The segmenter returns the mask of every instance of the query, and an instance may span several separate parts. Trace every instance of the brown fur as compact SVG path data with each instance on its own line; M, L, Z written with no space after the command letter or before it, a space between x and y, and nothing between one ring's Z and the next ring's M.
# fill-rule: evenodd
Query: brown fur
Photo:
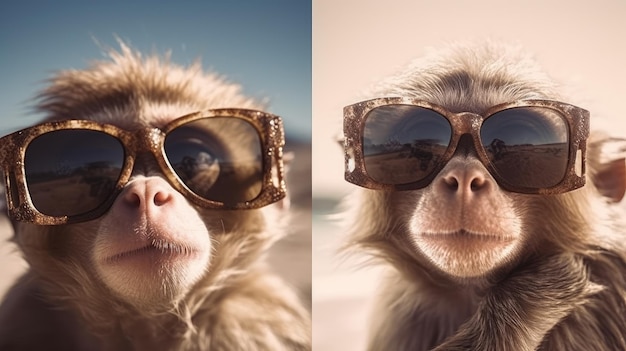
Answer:
M294 292L280 279L268 270L264 257L270 246L283 235L287 214L275 204L259 210L221 211L194 208L211 235L211 251L209 265L196 283L181 295L166 290L176 282L163 281L162 288L167 300L152 299L153 293L138 297L139 302L121 298L106 285L98 275L88 254L95 242L96 230L104 221L101 217L93 221L64 226L38 226L27 223L15 223L15 239L32 269L9 293L0 311L0 349L131 350L310 350L310 317ZM110 51L110 60L97 62L85 71L63 71L51 80L51 84L40 97L39 108L46 113L49 120L70 119L89 119L112 124L129 129L145 126L159 126L185 114L209 108L235 107L260 109L262 105L240 93L240 88L215 75L203 73L198 64L183 68L155 56L145 58L122 43L121 51ZM143 162L145 173L151 174L152 164Z
M438 178L427 188L412 191L388 192L357 188L345 201L346 227L350 228L345 250L354 253L366 252L391 268L383 283L376 309L371 316L370 350L626 350L626 255L624 222L616 215L615 208L600 196L593 183L597 178L604 138L597 134L590 139L588 154L595 159L587 164L591 169L586 188L552 197L516 194L498 190L498 204L471 209L475 226L493 226L494 219L501 226L512 226L519 221L522 229L521 247L509 255L501 265L485 274L467 278L454 277L438 268L424 255L410 233L413 220L442 224L452 220L450 208L431 209L441 200L435 189ZM479 113L496 104L531 98L565 100L558 92L560 88L547 77L529 57L516 48L489 44L482 46L467 45L452 46L417 61L403 72L380 83L367 97L400 96L416 97L442 106L452 111ZM623 187L625 180L617 177L611 184ZM612 161L612 154L602 154L605 160ZM623 168L623 155L618 157ZM603 194L613 193L609 188Z

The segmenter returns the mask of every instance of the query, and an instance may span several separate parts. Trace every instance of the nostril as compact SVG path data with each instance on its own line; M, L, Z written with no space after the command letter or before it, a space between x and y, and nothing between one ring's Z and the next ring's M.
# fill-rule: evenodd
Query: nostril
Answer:
M444 182L445 184L448 188L449 189L453 191L457 191L459 187L459 182L457 178L453 176L449 176L444 178Z
M128 191L124 196L124 200L130 205L134 207L139 207L141 204L141 199L140 195L136 192L132 191Z
M160 206L164 205L171 200L171 194L165 192L159 191L154 195L153 200L153 201L156 206Z
M480 190L487 185L487 182L485 178L479 177L475 177L477 178L473 178L470 183L470 189L475 192Z

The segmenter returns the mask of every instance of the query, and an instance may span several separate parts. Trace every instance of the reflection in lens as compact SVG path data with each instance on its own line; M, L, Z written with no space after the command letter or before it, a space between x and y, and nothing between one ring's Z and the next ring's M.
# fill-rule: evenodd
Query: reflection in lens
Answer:
M206 199L231 205L253 200L260 194L262 188L263 174L263 163L261 143L259 135L255 127L245 120L233 117L212 117L198 120L185 124L169 132L165 140L165 153L170 164L183 183L196 194Z
M386 184L405 184L421 180L431 174L440 161L448 146L452 134L451 127L447 119L436 112L422 107L407 105L388 105L375 108L367 114L363 134L363 152L365 168L369 177L378 182Z
M114 137L99 131L87 130L60 130L41 135L31 141L26 150L24 164L28 189L33 204L38 211L44 214L52 216L72 216L82 214L95 209L106 201L112 194L119 178L124 160L124 150L120 141Z
M500 177L513 186L532 188L544 188L556 185L564 178L568 162L569 148L567 124L561 115L555 111L544 107L518 107L498 112L485 120L481 130L481 140L494 167Z

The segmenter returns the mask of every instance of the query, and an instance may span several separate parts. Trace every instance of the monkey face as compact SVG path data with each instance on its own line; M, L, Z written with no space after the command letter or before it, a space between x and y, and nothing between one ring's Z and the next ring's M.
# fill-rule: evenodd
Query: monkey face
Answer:
M521 218L517 216L514 201L500 190L496 182L474 155L468 153L464 155L459 155L446 164L430 186L416 194L418 199L408 221L408 236L414 248L418 250L436 266L444 272L453 276L463 278L483 276L495 268L500 266L517 253L524 238Z
M57 256L74 256L90 273L115 294L136 305L154 304L162 306L183 296L207 271L213 250L212 239L255 217L255 213L238 214L239 210L258 208L281 199L285 194L282 171L282 147L284 140L281 121L278 117L254 110L220 109L191 114L157 126L142 126L130 131L119 126L89 121L66 120L41 124L5 137L5 148L12 148L13 162L5 162L10 188L9 204L11 216L18 221L52 225L47 227L28 225L18 226L22 242L33 240L33 246L52 245L62 248Z
M519 199L527 194L559 194L580 188L584 183L584 151L589 128L588 111L567 104L544 100L529 100L497 105L479 114L467 112L451 113L444 108L424 101L401 98L386 98L367 101L346 107L344 123L346 158L346 179L358 185L388 193L391 222L400 223L403 239L413 251L409 253L449 275L460 278L483 277L516 256L525 240L525 226L520 215L521 204L533 201Z

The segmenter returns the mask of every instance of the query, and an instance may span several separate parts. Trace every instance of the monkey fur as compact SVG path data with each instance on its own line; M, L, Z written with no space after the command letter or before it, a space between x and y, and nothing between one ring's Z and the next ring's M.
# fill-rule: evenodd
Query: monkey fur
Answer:
M269 269L265 261L266 252L286 231L288 212L277 203L257 210L212 210L195 207L185 201L179 201L185 209L181 216L159 217L160 225L186 229L185 233L197 233L210 250L207 267L195 267L201 274L194 281L183 284L187 271L162 273L170 280L148 282L157 286L143 285L133 277L116 285L121 291L113 290L94 266L92 251L100 234L119 220L112 215L114 210L95 220L70 225L42 226L14 221L15 240L31 269L8 293L0 310L0 350L52 349L57 350L311 350L310 315L293 290ZM239 87L216 75L203 72L199 64L184 68L156 55L146 57L122 43L119 51L109 50L110 59L94 62L88 69L63 71L52 78L50 84L39 97L38 109L46 114L46 120L88 119L132 130L143 126L160 126L177 117L209 108L244 108L263 109L263 105L242 94ZM144 160L133 170L142 176L154 175L153 165Z
M438 350L516 350L626 350L626 226L617 203L624 194L624 151L609 153L607 144L616 143L624 150L624 142L593 132L588 143L587 185L581 189L558 195L530 195L509 193L497 187L491 200L469 204L457 212L455 204L445 202L434 185L443 175L439 174L427 188L397 192L357 188L344 200L343 211L348 238L343 253L368 255L388 268L382 282L375 307L371 315L368 350ZM406 70L377 84L365 98L397 96L418 98L444 107L450 111L480 113L495 105L523 99L550 99L568 102L560 87L541 71L536 62L519 48L495 43L482 45L468 44L452 45L413 62ZM415 228L427 225L435 229L461 217L470 226L499 228L505 232L520 229L519 246L495 267L484 268L486 261L477 254L464 252L467 256L444 256L442 262L456 261L465 269L472 263L482 269L480 273L459 277L425 255L415 239ZM472 145L464 150L465 156L454 156L450 162L467 162L474 151Z

